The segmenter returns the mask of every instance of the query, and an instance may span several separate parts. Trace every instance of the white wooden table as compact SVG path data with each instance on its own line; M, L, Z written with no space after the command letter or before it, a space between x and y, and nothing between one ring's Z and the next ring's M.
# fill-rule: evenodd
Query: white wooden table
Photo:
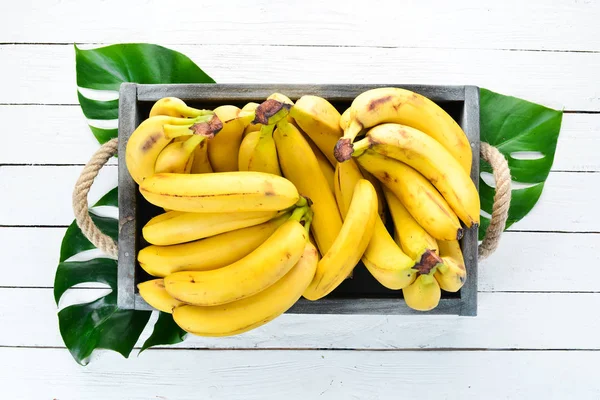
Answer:
M3 125L0 164L0 389L5 399L342 399L467 399L600 399L598 368L600 361L600 156L600 0L443 0L351 2L189 1L171 2L133 1L23 0L3 3L0 27L0 119ZM87 368L74 363L59 334L52 288L61 237L73 217L70 205L72 187L80 170L97 146L76 101L73 42L89 47L120 42L148 42L162 44L186 53L220 83L374 83L473 84L566 110L556 158L541 199L534 211L504 235L499 252L480 266L480 304L478 317L418 316L310 316L286 315L256 331L228 339L192 339L172 349L153 349L127 360L115 353L99 352ZM91 193L92 202L117 184L115 162L103 170ZM99 296L103 288L72 290L60 306Z

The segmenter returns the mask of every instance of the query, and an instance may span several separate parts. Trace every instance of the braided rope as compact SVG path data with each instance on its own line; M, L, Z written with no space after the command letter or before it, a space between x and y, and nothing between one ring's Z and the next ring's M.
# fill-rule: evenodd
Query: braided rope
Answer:
M118 251L117 245L112 238L105 234L95 225L88 212L89 210L87 198L90 189L99 171L106 163L109 159L117 153L118 145L118 139L114 138L101 146L94 154L83 169L76 183L73 194L73 208L77 224L87 239L98 248L110 256L117 257Z
M511 196L511 176L507 161L497 148L482 142L481 145L481 157L491 165L496 185L495 192L490 223L487 229L483 240L478 250L480 260L483 260L492 254L498 246L502 232L504 231L509 211Z

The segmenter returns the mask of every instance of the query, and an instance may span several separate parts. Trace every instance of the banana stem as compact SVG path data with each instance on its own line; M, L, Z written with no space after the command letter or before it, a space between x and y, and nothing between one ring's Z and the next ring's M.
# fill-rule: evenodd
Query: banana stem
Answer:
M186 140L183 144L183 146L185 153L189 155L193 153L196 148L202 141L206 139L206 137L201 135L192 135L191 137Z
M308 235L310 232L310 228L312 221L314 212L313 214L313 212L309 207L307 211L301 220L302 221L304 221L304 226Z
M164 133L167 138L171 139L182 136L190 136L194 134L191 128L193 124L185 125L172 125L168 124L163 126Z
M163 129L164 133L167 138L171 139L182 136L188 136L196 133L194 129L196 125L207 123L212 123L216 118L220 122L217 116L212 113L207 115L203 115L192 119L184 118L173 118L169 121L172 123L163 125Z
M257 107L255 111L255 118L252 123L260 123L264 125L271 125L275 124L285 118L289 113L290 107L291 109L291 104L283 103L274 99L268 99Z
M210 115L214 114L212 110L197 109L186 105L178 105L176 108L177 112L178 112L182 115L189 118L195 118L201 116Z
M272 136L274 130L276 126L275 124L271 125L262 125L260 131L260 137L261 139L264 138L271 136Z
M371 147L370 137L364 137L366 138L360 140L352 144L353 150L352 155L353 157L357 157L364 153L365 151Z
M304 217L304 215L308 212L309 208L307 204L306 206L299 207L295 209L289 219L292 220L301 221Z

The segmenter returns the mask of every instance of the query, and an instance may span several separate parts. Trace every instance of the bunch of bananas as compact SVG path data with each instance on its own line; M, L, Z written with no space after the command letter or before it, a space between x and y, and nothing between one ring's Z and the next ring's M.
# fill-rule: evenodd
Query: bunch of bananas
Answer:
M132 133L126 148L126 164L144 199L166 211L149 220L141 231L149 245L138 252L139 265L156 279L138 284L140 294L153 308L173 314L174 321L187 332L204 336L223 336L239 334L269 322L289 309L301 297L314 301L325 297L350 276L359 259L384 287L402 291L408 306L419 311L436 308L443 290L457 292L465 282L466 273L459 243L463 230L479 223L479 196L470 178L471 150L466 137L455 121L433 102L413 92L395 88L373 89L358 96L342 116L328 100L307 94L294 102L283 94L275 93L261 103L247 103L242 109L228 104L212 110L194 109L178 98L164 98L155 103L145 121ZM388 214L393 222L393 235L385 226Z

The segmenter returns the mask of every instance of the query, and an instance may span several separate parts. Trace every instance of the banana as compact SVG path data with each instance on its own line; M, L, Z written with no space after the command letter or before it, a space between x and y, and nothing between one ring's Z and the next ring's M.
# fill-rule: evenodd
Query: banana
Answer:
M276 211L282 210L292 206L301 199L293 183L284 178L269 174L257 172L226 172L209 174L156 174L144 180L140 186L140 191L144 198L156 206L179 211L212 213L217 212Z
M166 292L163 279L154 279L137 284L140 296L151 306L156 309L168 313L172 313L173 309L186 304L174 298Z
M441 296L440 286L432 274L426 274L422 275L419 275L413 283L407 287L403 289L403 296L408 307L418 311L428 311L434 309L439 303Z
M421 227L418 222L414 219L400 200L388 188L384 188L384 194L387 201L389 210L392 217L397 238L404 252L414 260L419 260L427 250L438 253L438 242Z
M243 137L244 137L251 132L258 131L259 131L262 124L259 124L249 123L244 130ZM255 111L259 104L254 102L249 102L240 110L243 112L247 112L251 113Z
M326 178L321 170L317 159L306 140L297 128L283 119L278 124L273 136L275 141L283 175L293 183L302 195L311 199L314 215L312 223L312 232L318 245L319 250L323 255L330 249L342 227L342 222L334 195L330 188Z
M298 125L312 140L334 166L337 162L334 156L334 148L338 140L342 135L343 131L340 127L340 120L341 116L334 106L326 100L318 96L305 95L298 99L290 111L290 114L294 119Z
M435 277L441 289L450 292L457 292L464 284L466 280L467 274L461 249L458 241L438 241L441 256L443 263L438 266L434 274Z
M214 112L223 122L223 127L219 135L212 140L208 145L208 154L211 166L215 172L237 171L237 156L242 139L242 135L246 126L239 116L241 110L237 107L230 105L225 105L216 108Z
M291 213L288 213L261 224L224 233L193 242L169 246L160 246L150 245L139 251L138 256L138 261L141 267L152 276L163 277L179 271L199 271L217 269L236 262L253 251L273 234L276 229L289 219Z
M132 133L127 143L125 161L129 172L135 182L139 184L145 179L154 174L156 161L162 150L170 143L173 138L180 136L189 136L193 134L210 137L220 131L222 123L215 115L206 115L194 119L180 118L165 116L154 116L143 121Z
M155 166L155 173L185 173L188 169L188 174L192 167L194 152L199 144L204 141L205 137L200 135L192 135L184 141L174 141L167 145L161 152L157 158Z
M166 98L159 99L153 106L150 111L149 116L151 117L159 115L169 116L181 118L194 118L199 116L212 114L212 111L208 110L203 110L197 109L187 106L183 100L175 97L164 97Z
M469 228L479 224L480 212L480 201L477 189L470 177L452 155L439 143L433 138L414 128L397 124L382 124L370 129L366 137L354 145L356 155L360 155L366 149L370 148L384 155L404 162L418 171L434 185L446 200L455 213Z
M335 171L328 159L326 158L320 150L309 137L305 136L306 140L310 146L318 162L319 166L329 185L333 194L334 191L334 179Z
M472 151L467 137L459 125L441 108L437 104L425 97L411 91L399 88L379 88L366 91L355 98L350 106L350 120L342 138L336 146L337 153L341 156L338 160L342 161L344 154L348 156L351 152L351 144L362 129L369 128L384 123L397 123L413 127L425 133L438 142L453 156L467 174L471 173Z
M275 92L268 97L267 96L267 100L272 100L270 99L276 100L291 107L295 104L294 103L290 98L283 94ZM288 114L286 118L290 123L294 123L294 119Z
M462 237L463 230L457 217L446 201L429 181L414 169L399 161L384 156L372 150L366 150L363 154L356 158L361 167L370 172L398 197L411 214L424 229L435 238L442 240L453 240Z
M325 296L335 289L350 273L365 251L371 239L377 218L377 199L375 190L369 181L361 179L355 185L350 204L341 230L334 243L319 262L315 276L303 295L310 300L317 300Z
M238 156L238 169L241 171L252 171L263 172L281 176L281 174L275 142L273 138L273 131L276 125L262 125L261 130L258 132L249 134L243 139Z
M340 128L344 131L346 130L350 122L350 114L351 108L349 107L341 114L340 121Z
M142 232L144 239L152 244L164 246L184 243L255 225L261 224L278 216L278 212L274 211L268 211L228 213L193 213L177 211L170 211L152 219L143 227Z
M193 158L190 173L198 174L203 173L212 173L213 170L208 157L208 141L204 140L196 148L193 154Z
M385 225L387 217L386 211L387 209L387 205L384 198L382 186L381 182L372 174L361 166L358 165L360 172L365 179L369 180L374 187L376 191L378 200L378 212L381 219Z
M372 237L362 257L362 261L374 278L387 288L395 290L405 287L414 281L416 274L415 265L415 261L404 253L391 237L380 217L376 218ZM359 169L353 159L343 163L338 163L335 174L335 188L336 200L344 218L345 218L357 182L363 178Z
M294 267L278 281L266 289L250 297L219 306L206 307L190 306L183 306L175 309L173 315L174 320L182 329L193 334L203 336L230 336L240 334L265 324L287 311L300 297L312 279L314 275L318 260L318 250L311 244L307 242L301 257Z
M285 275L299 260L303 253L308 240L308 232L300 222L307 212L308 206L297 208L289 219L274 232L267 240L251 253L230 265L218 269L206 271L176 272L164 278L166 290L172 296L190 304L204 306L213 306L228 303L248 297L260 292L272 285Z

